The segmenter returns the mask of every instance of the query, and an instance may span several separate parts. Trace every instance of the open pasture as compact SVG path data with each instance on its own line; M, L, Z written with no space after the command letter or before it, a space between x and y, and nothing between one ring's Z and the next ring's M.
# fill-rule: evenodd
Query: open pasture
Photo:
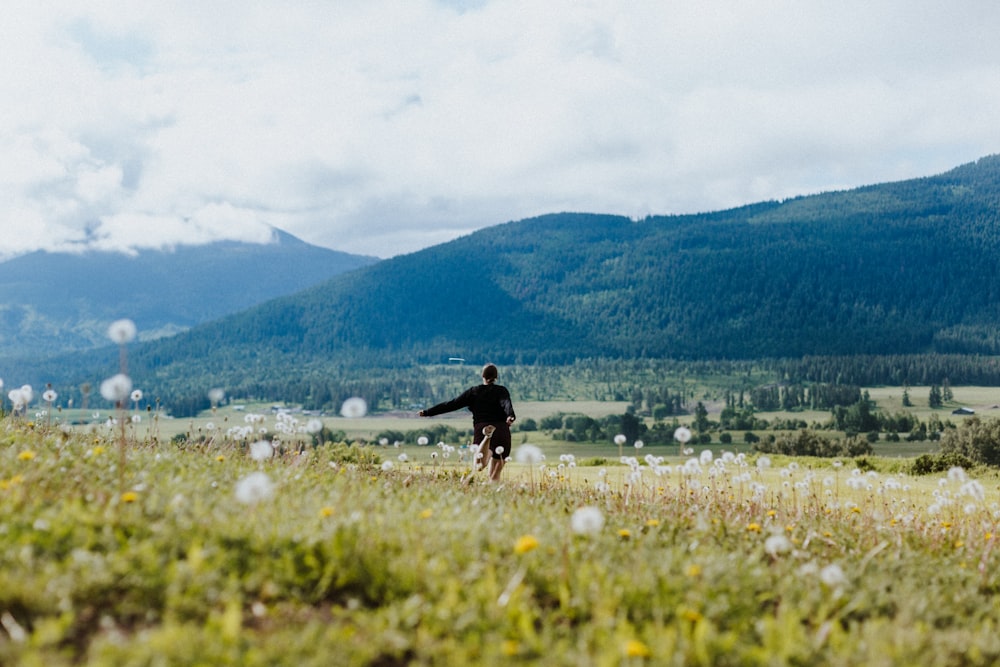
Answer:
M729 453L660 460L654 452L608 466L582 467L555 448L516 450L502 484L460 483L467 466L442 457L417 462L394 448L328 446L283 452L222 439L196 446L121 440L115 431L85 434L8 420L2 423L0 459L0 664L464 665L469 664L607 665L888 664L991 664L1000 658L997 535L1000 495L995 475L970 476L961 471L925 478L855 469L850 461L763 459Z

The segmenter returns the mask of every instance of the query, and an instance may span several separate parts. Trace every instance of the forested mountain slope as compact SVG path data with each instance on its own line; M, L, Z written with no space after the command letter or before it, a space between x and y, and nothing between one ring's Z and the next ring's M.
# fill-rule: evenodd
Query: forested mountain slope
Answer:
M59 253L37 252L0 262L0 357L31 357L107 345L107 324L124 316L133 319L146 339L174 334L190 327L231 314L276 297L293 293L347 271L374 263L375 259L313 246L279 230L274 230L272 243L263 244L226 241L161 250L143 249L133 255L111 252Z
M178 381L193 382L194 368L248 387L279 369L290 376L330 363L339 368L443 362L452 356L503 363L566 362L582 357L711 359L784 358L808 355L905 354L935 352L1000 353L1000 218L1000 158L994 155L937 176L754 205L713 213L633 219L609 215L555 214L491 227L448 243L382 262L173 337L137 348L133 355L135 370L176 389Z

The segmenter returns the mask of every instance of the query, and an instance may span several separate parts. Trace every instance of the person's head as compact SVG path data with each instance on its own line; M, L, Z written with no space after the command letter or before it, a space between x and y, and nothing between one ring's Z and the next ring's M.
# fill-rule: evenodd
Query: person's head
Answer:
M498 370L495 364L489 363L484 366L481 373L484 383L491 384L498 378Z

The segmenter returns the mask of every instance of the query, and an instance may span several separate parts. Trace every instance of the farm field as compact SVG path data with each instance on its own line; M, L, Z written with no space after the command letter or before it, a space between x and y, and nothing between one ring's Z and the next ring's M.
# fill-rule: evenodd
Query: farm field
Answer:
M749 456L727 452L661 459L654 447L631 451L627 461L585 467L554 443L538 450L517 446L501 484L461 483L468 466L441 448L323 446L298 452L221 439L199 444L153 443L116 430L77 432L7 418L0 428L0 664L95 665L221 664L270 665L536 664L540 665L991 664L1000 658L997 536L1000 494L996 473L958 470L912 478L901 463L875 458L874 469L861 471L852 461Z

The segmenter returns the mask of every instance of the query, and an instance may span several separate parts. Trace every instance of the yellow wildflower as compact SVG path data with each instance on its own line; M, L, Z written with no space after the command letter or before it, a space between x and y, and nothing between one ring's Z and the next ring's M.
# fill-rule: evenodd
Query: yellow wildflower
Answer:
M524 554L533 550L539 546L539 541L533 535L523 535L517 539L514 548L514 552L517 554Z
M216 461L220 462L224 462L225 460L225 456L220 454L216 456Z
M133 491L126 491L121 496L121 502L128 504L136 502L138 499L138 494Z
M624 540L630 539L631 535L631 534L630 530L626 529L620 529L618 532L619 537Z
M686 575L689 577L697 577L701 575L702 569L700 565L696 564L689 564L686 569Z
M102 454L105 450L106 449L102 446L98 445L93 448L92 452L95 456L98 455Z
M18 456L18 460L26 461L34 459L36 456L35 452L31 450L25 450L20 452Z
M321 517L328 517L332 516L334 512L333 508L328 506L324 506L320 511Z
M429 519L433 514L433 510L429 509L424 509L426 510L421 511L420 515L419 515L421 519Z
M502 643L501 648L503 655L510 657L517 655L521 649L519 643L515 640L508 639Z
M649 657L651 653L647 645L638 640L632 639L627 641L624 647L624 652L627 657L638 657L642 658Z
M660 524L659 520L655 519L648 519L646 522L646 526L651 527L655 527L659 525Z
M761 532L761 525L755 522L751 522L746 526L747 531L752 532L757 532L757 533Z

